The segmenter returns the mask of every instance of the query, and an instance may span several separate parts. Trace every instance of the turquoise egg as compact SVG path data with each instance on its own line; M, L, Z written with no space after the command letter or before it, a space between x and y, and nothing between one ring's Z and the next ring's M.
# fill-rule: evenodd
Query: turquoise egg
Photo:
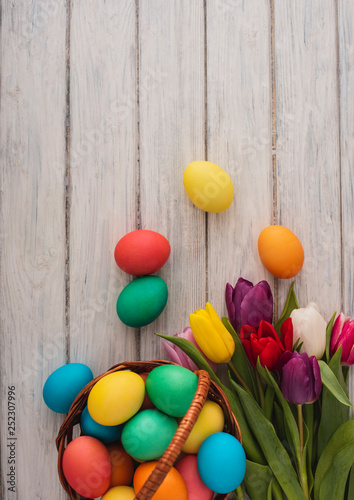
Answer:
M153 460L162 456L172 439L178 427L178 425L175 419L163 413L156 409L147 409L138 413L127 422L124 426L121 437L122 445L129 455L138 460Z
M146 380L146 390L150 399L155 406L166 414L176 417L180 417L184 416L190 406L196 392L198 383L198 376L191 371L181 366L175 365L162 365L153 369L149 374Z
M244 450L241 444L233 435L223 432L219 432L211 435L204 440L199 450L197 457L197 465L199 474L205 485L213 491L222 494L228 493L236 489L242 483L246 470L246 458Z
M167 286L162 278L155 276L144 276L134 280L123 289L118 298L116 307L118 316L125 325L138 328L149 324L155 320L162 312L167 302L168 294Z
M90 436L100 440L104 443L108 443L116 441L120 438L123 426L124 425L120 425L110 426L102 425L95 421L90 415L87 407L86 406L82 413L80 422L82 431L84 435Z
M78 363L70 363L60 367L51 374L46 381L43 388L43 399L47 406L53 411L59 413L68 413L71 405L79 393L87 384L93 380L93 374L90 368L84 364Z

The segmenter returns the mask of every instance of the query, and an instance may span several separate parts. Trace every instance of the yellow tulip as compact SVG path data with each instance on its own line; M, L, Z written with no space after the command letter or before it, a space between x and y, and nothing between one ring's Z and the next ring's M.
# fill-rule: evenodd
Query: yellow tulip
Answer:
M231 335L223 324L212 305L208 302L205 309L199 309L189 316L190 320L190 325L195 339L203 353L212 361L218 363L230 361L235 349L235 344Z

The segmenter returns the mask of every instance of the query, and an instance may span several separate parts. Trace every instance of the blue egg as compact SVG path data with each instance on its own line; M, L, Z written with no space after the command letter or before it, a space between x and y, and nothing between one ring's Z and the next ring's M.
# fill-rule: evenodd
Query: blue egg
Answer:
M205 485L213 491L221 494L225 494L234 490L242 483L246 470L246 456L243 448L239 441L232 435L224 432L220 432L211 435L205 439L200 448L197 457L197 465L200 476Z
M60 367L51 374L46 381L43 388L43 399L47 406L53 411L59 413L68 413L69 409L78 394L87 384L93 380L93 373L89 367L80 363L70 363Z
M95 421L90 415L87 407L86 406L82 413L81 418L81 427L83 434L89 436L94 437L98 439L104 443L108 443L116 441L120 438L123 426L123 425L108 426L102 425Z

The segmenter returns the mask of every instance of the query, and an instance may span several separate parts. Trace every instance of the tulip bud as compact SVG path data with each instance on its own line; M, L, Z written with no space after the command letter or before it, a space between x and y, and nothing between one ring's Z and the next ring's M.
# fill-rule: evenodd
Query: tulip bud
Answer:
M273 308L273 296L269 284L264 279L254 286L251 282L239 277L234 289L229 283L226 285L225 296L227 309L230 322L234 329L239 333L243 325L248 325L258 329L261 319L270 323L272 322Z
M279 361L277 369L280 379L280 388L286 400L294 404L299 405L307 403L312 403L317 400L320 394L322 385L320 370L318 362L315 356L309 357L306 352L301 354L297 352L286 351L282 356Z
M230 360L235 350L235 344L233 338L226 328L210 303L206 303L206 309L199 309L189 316L190 318L190 325L195 339L204 354L211 360L217 363L226 362Z
M331 356L342 346L341 362L345 365L354 365L354 321L347 317L341 312L334 323L331 336L330 349Z
M161 340L166 353L169 357L171 361L176 363L188 369L193 371L198 370L198 367L182 349L171 343L166 340ZM201 350L194 338L192 331L190 327L186 327L182 332L174 334L173 336L183 338L193 343L202 354L204 355ZM204 356L210 366L215 372L216 366L211 360Z
M293 309L290 316L293 323L293 339L294 345L298 339L300 339L300 343L303 342L302 346L300 350L301 353L305 352L310 356L314 356L318 359L322 358L326 345L326 322L319 312L317 305L313 303L309 303L306 308Z

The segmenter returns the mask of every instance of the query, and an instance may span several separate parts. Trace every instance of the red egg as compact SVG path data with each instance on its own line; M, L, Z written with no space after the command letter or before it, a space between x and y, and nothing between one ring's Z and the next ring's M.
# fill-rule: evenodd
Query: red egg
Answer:
M101 496L106 492L109 487L111 478L112 468L110 456L108 451L104 444L97 439L89 436L82 436L75 439L69 443L64 452L62 460L62 465L64 476L71 487L79 494L87 498L93 499Z
M178 461L175 467L181 475L184 480L187 487L188 493L188 500L210 500L213 498L214 492L205 485L201 479L198 471L197 464L197 455L185 455L182 459Z
M167 239L159 233L149 230L138 230L128 233L119 240L115 248L114 256L117 264L123 271L136 276L148 275L154 273L162 267L166 262L170 254L170 245Z

